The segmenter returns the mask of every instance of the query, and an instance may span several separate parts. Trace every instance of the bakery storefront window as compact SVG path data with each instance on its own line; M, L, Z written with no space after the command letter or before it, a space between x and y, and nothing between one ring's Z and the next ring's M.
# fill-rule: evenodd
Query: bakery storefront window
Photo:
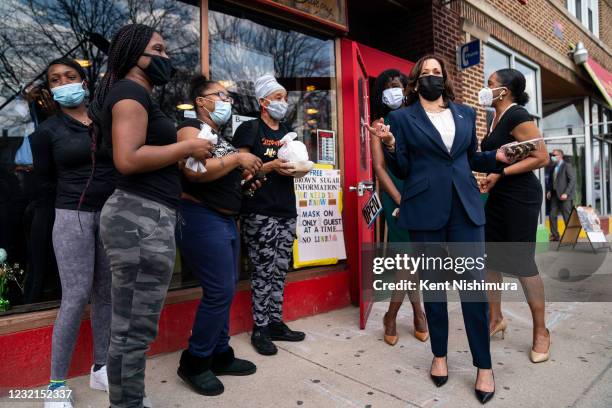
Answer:
M219 11L212 3L209 18L210 76L212 80L220 81L228 88L235 100L232 123L227 130L229 138L242 122L259 116L259 108L254 89L254 80L264 74L273 74L288 91L289 110L284 122L298 134L298 139L307 146L310 160L316 163L338 165L337 152L337 132L334 41L299 32L292 28L271 24L255 16L224 9Z
M54 203L41 200L38 182L34 175L33 159L29 147L28 138L42 122L56 113L58 108L48 94L45 73L48 62L65 56L77 61L86 71L88 87L90 95L105 72L108 47L112 34L125 24L140 23L151 25L163 36L177 73L169 85L156 90L156 98L169 116L178 120L178 105L183 99L191 76L200 71L200 1L156 0L131 1L65 0L2 0L0 4L0 249L0 261L24 273L9 282L6 297L9 306L4 307L0 300L0 314L56 307L61 291L51 236L54 219Z

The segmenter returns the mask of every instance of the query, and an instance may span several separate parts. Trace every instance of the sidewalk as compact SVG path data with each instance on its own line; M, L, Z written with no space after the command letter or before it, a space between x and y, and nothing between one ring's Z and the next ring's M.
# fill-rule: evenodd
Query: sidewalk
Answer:
M358 309L351 307L293 322L290 327L308 332L303 343L279 343L279 354L273 357L259 356L251 347L247 333L232 337L232 344L238 356L250 359L258 365L258 373L248 377L221 377L226 391L219 397L203 397L192 392L176 375L179 352L149 359L147 369L147 391L156 408L241 407L283 408L288 407L366 407L370 408L419 407L479 407L473 393L475 375L464 331L459 304L450 302L449 382L440 389L435 388L427 375L432 358L428 343L419 343L411 334L412 326L411 309L407 303L401 310L398 327L400 340L394 348L382 342L382 319L387 303L374 305L366 331L358 330ZM531 337L529 310L525 303L507 303L504 309L510 325L504 341L498 337L491 341L497 388L495 398L486 407L593 407L612 408L612 327L609 323L610 303L548 303L547 321L552 333L552 360L535 366L528 359ZM88 375L68 381L76 396L76 407L108 407L107 394L88 389ZM17 403L0 398L0 407L42 407L42 403Z

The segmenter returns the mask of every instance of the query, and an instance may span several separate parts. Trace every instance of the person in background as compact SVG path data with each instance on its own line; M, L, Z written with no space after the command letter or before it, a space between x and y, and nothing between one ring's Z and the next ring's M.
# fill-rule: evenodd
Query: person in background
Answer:
M400 228L397 224L397 217L399 216L400 192L403 187L403 182L394 175L386 166L382 144L379 138L372 137L371 144L374 171L382 189L382 204L388 232L388 243L402 243L410 241L408 231ZM372 100L373 117L378 118L373 124L381 123L388 124L387 117L390 112L399 109L404 106L404 90L408 83L408 78L396 69L388 69L380 74L377 78L374 87L374 94ZM397 315L407 292L413 311L414 337L423 342L427 341L429 337L425 313L422 307L418 290L409 291L395 290L392 295L388 310L383 317L384 333L384 341L391 346L395 345L398 339L396 324ZM406 279L410 276L402 276L398 273L396 280Z
M52 234L55 217L55 206L56 184L45 182L36 176L33 170L33 181L27 189L31 192L28 196L28 203L21 219L21 213L13 214L13 222L17 224L16 228L25 228L24 234L27 250L26 274L24 285L24 304L42 302L49 293L55 294L60 292L60 280L52 242ZM46 83L42 83L24 91L24 98L30 103L31 111L36 123L43 123L47 119L56 115L59 109ZM15 205L11 209L16 210ZM13 236L18 236L16 232Z
M221 394L225 389L217 375L249 375L255 373L257 367L249 361L236 358L230 344L229 327L230 309L239 275L240 239L236 223L242 203L244 177L253 178L261 168L262 160L250 153L240 152L223 137L220 128L226 124L231 117L233 101L228 92L220 83L198 76L191 81L190 97L197 113L197 119L187 119L178 125L178 141L194 140L202 130L217 136L218 141L213 150L213 158L206 160L205 172L197 172L185 166L182 171L183 194L180 209L181 219L178 230L177 240L184 264L199 281L204 293L197 310L188 347L181 356L178 374L200 394L211 396Z
M486 179L483 191L490 192L485 207L486 220L485 235L488 248L487 253L487 281L492 282L503 282L502 272L519 277L530 308L533 322L533 344L530 355L531 361L535 363L545 361L549 358L550 334L546 327L544 286L535 261L535 250L537 229L543 196L541 185L533 170L547 166L549 159L544 142L538 144L538 148L527 158L504 168L500 174L489 174ZM493 73L488 80L488 87L480 91L479 100L485 106L492 106L495 110L495 115L488 134L481 143L482 150L492 150L513 142L521 142L541 138L541 134L533 118L524 107L530 98L525 91L526 81L522 73L514 69L502 69ZM501 303L501 293L497 291L489 291L490 310L489 327L491 337L500 331L503 336L507 328L507 322L502 314Z
M106 365L111 315L111 278L109 264L101 241L99 228L101 207L115 188L115 173L110 155L99 152L92 158L88 127L90 123L85 102L87 91L86 73L80 65L70 58L60 58L49 63L46 74L48 85L55 101L61 107L56 114L43 122L31 138L31 144L36 175L47 189L55 192L55 218L52 235L52 240L59 271L62 290L61 304L53 329L51 356L51 381L48 390L68 391L66 381L84 310L91 297L91 320L94 356L94 362L90 375L90 388L108 391L108 385ZM66 393L66 398L46 399L45 408L71 408L73 395ZM92 162L93 158L97 165L92 175Z
M502 150L477 153L476 114L471 107L453 102L454 94L452 83L441 58L429 54L418 60L409 77L406 108L389 113L389 125L378 124L368 130L384 144L385 157L391 170L404 181L401 199L399 226L409 230L411 240L420 253L437 258L468 256L474 259L484 258L484 231L485 217L478 186L472 171L492 172L508 160ZM492 399L495 389L491 358L488 325L488 306L485 292L460 290L463 318L474 365L477 369L474 394L482 404ZM437 387L443 386L448 380L447 354L448 350L448 315L445 290L428 290L423 293L433 356L430 377ZM423 268L419 271L422 279L443 284L447 282L444 270ZM485 276L483 268L476 266L457 275L463 282L484 281Z
M557 242L560 238L558 230L557 219L560 210L566 226L572 210L572 202L576 187L576 176L572 165L564 160L564 152L560 149L555 149L552 153L551 159L554 165L551 168L546 189L546 197L550 202L550 211L549 215L551 235L549 240Z
M177 162L190 156L204 162L212 148L211 141L195 139L178 142L175 124L164 114L151 94L153 88L170 82L173 70L163 37L151 27L139 23L123 26L114 36L109 50L107 72L97 88L89 109L89 115L93 122L93 142L95 149L99 138L104 149L112 149L113 164L119 173L117 187L102 209L100 224L103 243L110 262L112 275L112 314L110 344L107 363L111 408L125 408L151 406L150 401L145 400L145 382L146 352L157 334L158 323L174 267L176 247L175 240L176 213L181 193L180 173Z
M277 348L272 341L302 341L305 337L305 333L291 330L282 320L283 293L286 275L290 265L293 243L296 233L296 203L291 164L277 158L277 153L282 144L281 139L290 131L282 121L288 109L287 92L272 75L265 75L255 80L255 92L261 111L260 118L240 124L231 142L242 152L249 152L260 158L263 163L260 172L268 179L254 195L243 202L241 213L241 229L252 266L251 282L252 286L252 306L254 325L251 342L258 353L265 355L273 355L277 353Z

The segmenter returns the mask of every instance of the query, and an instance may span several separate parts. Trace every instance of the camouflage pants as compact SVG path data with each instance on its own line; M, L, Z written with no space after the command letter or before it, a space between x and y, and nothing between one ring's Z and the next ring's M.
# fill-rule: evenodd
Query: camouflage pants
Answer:
M139 408L143 406L146 353L150 344L156 338L159 319L173 270L176 249L174 235L177 212L162 204L117 189L106 203L101 212L101 235L110 264L112 276L112 309L111 334L107 365L109 384L109 395L112 408Z
M251 279L252 293L252 309L254 323L258 326L266 326L270 321L277 322L282 321L282 309L285 278L288 271L292 255L292 247L296 232L296 218L284 218L253 214L241 217L241 231L243 235L252 267Z

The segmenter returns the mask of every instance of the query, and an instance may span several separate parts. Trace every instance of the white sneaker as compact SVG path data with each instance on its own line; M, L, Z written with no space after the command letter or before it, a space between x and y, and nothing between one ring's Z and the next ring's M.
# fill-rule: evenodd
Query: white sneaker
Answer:
M153 406L150 400L146 395L143 399L143 407L146 408L153 408Z
M44 408L73 408L74 401L72 395L72 391L66 386L62 386L53 390L55 395L62 396L62 398L46 398L44 404Z
M104 364L98 371L94 371L94 366L92 366L90 374L90 388L92 389L104 391L108 392L109 388L108 383L107 368Z

